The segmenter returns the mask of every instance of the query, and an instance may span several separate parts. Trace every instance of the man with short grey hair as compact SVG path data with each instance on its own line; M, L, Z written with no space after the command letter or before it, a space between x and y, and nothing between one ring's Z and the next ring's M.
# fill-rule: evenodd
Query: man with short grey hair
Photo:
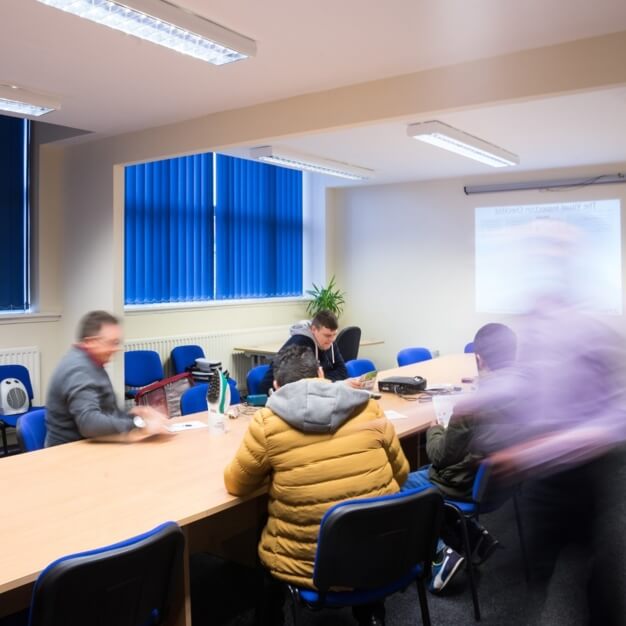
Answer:
M98 438L102 440L130 442L137 441L156 434L168 434L166 417L149 406L134 407L129 413L120 409L110 380L104 366L122 347L122 333L119 319L105 311L91 311L82 318L79 325L78 340L59 363L50 380L46 403L46 447L62 444L86 438Z

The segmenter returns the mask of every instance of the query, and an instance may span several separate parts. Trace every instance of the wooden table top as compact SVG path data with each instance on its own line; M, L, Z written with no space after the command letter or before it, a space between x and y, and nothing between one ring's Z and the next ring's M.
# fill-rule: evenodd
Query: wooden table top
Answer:
M0 477L5 493L5 503L0 517L4 540L0 553L0 594L32 582L46 565L60 556L113 543L141 533L169 519L184 526L238 504L242 500L227 494L223 482L223 469L235 454L251 417L243 414L238 419L228 421L229 431L222 435L214 435L206 428L187 431L170 436L161 436L134 444L101 443L82 441L6 458L0 460ZM380 378L390 375L423 375L431 383L460 383L461 377L475 375L474 355L454 355L379 373ZM380 405L407 415L407 419L393 420L400 437L423 430L433 419L432 405L406 401L392 394L383 394ZM181 418L207 420L203 413Z

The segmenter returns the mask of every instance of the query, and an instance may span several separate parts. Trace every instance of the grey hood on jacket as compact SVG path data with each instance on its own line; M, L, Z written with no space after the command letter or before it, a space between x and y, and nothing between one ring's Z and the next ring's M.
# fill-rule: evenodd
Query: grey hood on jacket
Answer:
M349 419L357 409L365 406L370 399L370 395L367 391L356 389L341 383L333 384L322 379L304 379L283 386L270 396L266 405L271 411L299 431L313 433L333 433Z
M292 325L289 330L290 336L299 335L305 336L311 339L315 347L315 355L316 359L320 359L318 354L319 348L311 329L311 321L307 320L303 320ZM335 362L334 347L334 342L329 349L331 352L331 361L334 365Z

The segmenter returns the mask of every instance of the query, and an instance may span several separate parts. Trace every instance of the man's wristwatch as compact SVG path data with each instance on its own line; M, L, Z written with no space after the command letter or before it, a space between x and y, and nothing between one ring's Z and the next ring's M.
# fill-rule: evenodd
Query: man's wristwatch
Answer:
M133 423L135 427L136 428L140 429L145 427L146 426L146 422L145 421L142 417L138 416L134 416L133 419Z

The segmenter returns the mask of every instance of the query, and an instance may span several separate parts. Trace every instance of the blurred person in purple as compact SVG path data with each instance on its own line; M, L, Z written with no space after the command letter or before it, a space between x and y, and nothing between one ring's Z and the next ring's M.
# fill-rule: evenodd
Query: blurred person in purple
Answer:
M532 286L534 303L518 332L518 362L499 389L477 395L472 401L484 403L508 401L508 411L502 414L505 423L487 431L492 439L494 470L501 480L511 482L524 481L522 502L525 512L533 594L528 617L528 624L538 624L550 580L562 550L571 542L582 546L589 574L587 587L588 623L606 626L626 623L626 553L623 529L626 518L626 468L624 443L626 439L626 350L621 336L583 310L570 287L569 259L575 254L579 232L574 224L547 220L534 227L530 263L535 281Z

